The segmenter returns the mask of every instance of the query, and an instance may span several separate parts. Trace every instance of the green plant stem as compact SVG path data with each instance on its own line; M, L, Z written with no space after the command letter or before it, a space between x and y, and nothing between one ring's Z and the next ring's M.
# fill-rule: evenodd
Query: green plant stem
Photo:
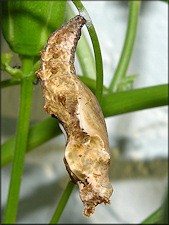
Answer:
M107 117L117 115L124 113L132 112L145 109L148 109L161 106L168 105L168 86L167 84L165 85L161 85L150 87L138 89L122 92L110 94L107 94L103 96L103 103L102 108L104 116Z
M155 107L168 105L168 84L162 85L145 88L128 91L111 94L107 94L103 96L103 103L102 108L103 112L106 117L112 116L119 115L123 113L133 112L137 110L141 110ZM27 149L27 151L31 151L34 148L42 144L56 136L61 134L58 124L56 119L52 118L49 118L45 120L38 123L30 128ZM13 156L14 146L15 137L12 138L5 142L1 147L1 167L6 165L13 160Z
M60 200L60 201L52 218L50 222L50 224L57 224L60 218L65 207L72 192L75 185L71 182L69 181Z
M17 130L15 145L14 156L10 184L8 197L5 214L4 219L4 224L11 224L15 223L16 216L17 212L19 196L19 193L22 175L23 169L24 157L26 149L29 127L29 123L31 108L32 95L33 89L33 85L31 80L26 78L24 78L21 82L21 93L20 106L18 123ZM27 75L32 70L33 62L33 58L24 56L22 58L22 62L23 74Z
M87 11L83 5L80 1L76 1L74 0L72 1L77 8L79 12L79 14L85 14L87 18L87 22L86 24L88 31L90 35L93 46L95 58L96 68L96 90L95 94L101 106L102 99L103 83L103 68L101 52L99 43L95 29L93 25L90 17Z
M116 92L118 84L126 75L126 73L130 60L134 44L136 35L138 19L140 6L140 1L130 1L130 6L129 15L128 26L125 41L120 59L116 70L112 80L110 84L109 89L111 91Z
M19 69L15 69L8 65L6 65L5 70L6 72L12 76L12 77L17 79L22 78L23 75L21 70Z

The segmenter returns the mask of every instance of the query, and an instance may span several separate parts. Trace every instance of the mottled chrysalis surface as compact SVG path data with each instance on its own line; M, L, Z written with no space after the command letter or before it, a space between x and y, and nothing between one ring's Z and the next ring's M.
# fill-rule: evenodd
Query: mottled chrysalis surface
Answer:
M45 104L44 109L50 114L55 116L59 120L60 126L67 138L64 161L72 182L77 183L79 187L80 197L84 205L83 215L88 216L94 213L95 207L103 202L106 204L110 204L110 197L113 191L112 187L110 183L108 173L110 161L110 154L108 138L106 126L103 114L100 106L95 96L86 85L84 85L76 75L74 65L74 61L76 46L81 34L81 28L87 22L82 16L78 15L76 16L50 35L48 40L44 48L40 53L41 57L39 70L36 72L36 76L40 79L42 88L43 95L45 99Z

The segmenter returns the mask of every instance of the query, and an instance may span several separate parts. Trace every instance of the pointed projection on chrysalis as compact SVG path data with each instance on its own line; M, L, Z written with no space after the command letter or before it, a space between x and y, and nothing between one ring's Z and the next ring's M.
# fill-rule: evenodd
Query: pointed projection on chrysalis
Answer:
M44 48L40 53L41 58L39 70L36 72L36 76L40 79L42 88L43 95L45 99L45 104L44 109L50 114L58 119L62 129L67 136L67 140L64 159L65 166L70 176L71 181L78 184L79 187L80 197L84 205L84 209L83 214L89 217L94 211L96 206L101 203L110 204L110 200L113 190L109 180L108 172L110 161L110 154L107 130L103 114L100 106L95 96L86 85L84 85L76 75L74 65L74 61L76 46L81 34L81 28L87 22L82 16L77 15L50 35L48 40Z

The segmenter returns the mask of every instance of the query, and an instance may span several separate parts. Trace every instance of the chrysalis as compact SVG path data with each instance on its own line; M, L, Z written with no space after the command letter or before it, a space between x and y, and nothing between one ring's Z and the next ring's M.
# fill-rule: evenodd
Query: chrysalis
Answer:
M63 131L66 135L67 139L64 160L65 165L70 177L71 181L78 184L80 193L80 197L84 205L84 209L83 214L89 217L94 211L96 206L102 202L110 204L110 197L112 194L113 190L109 180L108 172L110 161L110 154L108 138L104 117L99 104L95 96L86 85L84 85L76 75L74 65L74 57L78 39L80 38L82 26L87 22L82 16L77 15L57 30L50 35L46 45L40 53L41 58L39 70L36 72L36 76L40 79L42 88L43 95L45 99L45 104L44 109L50 114L57 118Z

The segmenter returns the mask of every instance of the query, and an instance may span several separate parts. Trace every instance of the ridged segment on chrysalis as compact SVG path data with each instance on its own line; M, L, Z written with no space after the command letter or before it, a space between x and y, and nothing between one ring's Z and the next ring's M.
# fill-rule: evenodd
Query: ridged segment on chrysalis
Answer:
M108 172L110 161L110 154L107 130L103 114L100 106L95 96L86 85L84 85L76 75L74 65L74 61L76 46L81 34L81 28L87 22L82 16L78 15L69 21L50 35L48 40L44 48L40 53L41 57L39 70L35 73L41 82L43 95L45 99L45 104L44 109L50 114L55 116L59 121L61 128L67 136L67 139L64 160L67 170L70 176L71 181L78 184L81 198L84 205L83 215L88 216L94 213L95 207L103 202L106 204L110 204L110 200L113 190L109 180Z

